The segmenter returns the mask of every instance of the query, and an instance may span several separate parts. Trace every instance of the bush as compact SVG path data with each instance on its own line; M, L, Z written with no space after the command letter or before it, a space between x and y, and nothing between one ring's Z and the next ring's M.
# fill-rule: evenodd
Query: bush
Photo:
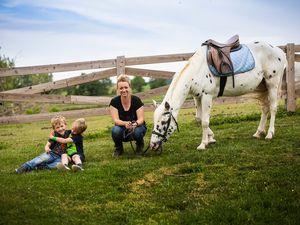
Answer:
M41 108L38 106L33 106L33 107L26 109L26 114L30 115L35 114L39 114L41 112Z
M49 108L49 112L60 112L61 110L55 106L51 106L53 107Z

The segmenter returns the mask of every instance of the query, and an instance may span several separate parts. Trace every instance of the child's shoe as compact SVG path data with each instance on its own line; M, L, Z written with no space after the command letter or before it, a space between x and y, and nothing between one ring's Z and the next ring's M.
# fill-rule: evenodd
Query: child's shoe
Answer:
M61 163L58 163L57 165L57 169L60 171L70 171L70 168L68 166Z
M73 165L72 166L72 170L75 172L79 171L83 171L85 169L82 168L82 164L75 164Z
M16 169L15 168L15 173L18 174L19 174L29 171L29 168L24 165L22 165L22 166Z

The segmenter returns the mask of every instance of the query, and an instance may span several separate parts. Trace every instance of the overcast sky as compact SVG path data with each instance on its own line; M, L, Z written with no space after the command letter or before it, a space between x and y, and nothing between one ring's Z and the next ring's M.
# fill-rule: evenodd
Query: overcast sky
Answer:
M235 34L239 34L242 43L251 42L257 40L263 40L275 45L283 45L287 43L293 43L300 44L300 1L292 0L153 0L146 1L137 0L0 0L0 38L1 54L15 60L16 66L27 66L73 62L115 58L121 55L127 57L192 52L196 51L205 40L211 38L223 42ZM72 73L60 73L54 74L55 80L76 75ZM176 71L178 66L173 64L168 70Z

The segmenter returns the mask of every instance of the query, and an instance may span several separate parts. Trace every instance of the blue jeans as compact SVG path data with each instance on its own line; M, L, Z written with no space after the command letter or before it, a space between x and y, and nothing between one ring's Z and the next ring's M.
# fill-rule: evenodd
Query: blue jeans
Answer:
M130 140L128 138L124 138L124 133L126 130L127 129L123 126L113 126L112 129L112 138L115 144L115 147L122 147L122 142ZM143 125L135 128L134 131L131 136L136 142L137 145L141 145L144 144L144 137L146 133L147 129L145 125Z
M61 157L53 153L52 152L48 153L45 152L29 161L27 161L24 165L27 169L32 170L39 166L43 166L43 164L46 168L51 169L56 168L57 164L61 162Z

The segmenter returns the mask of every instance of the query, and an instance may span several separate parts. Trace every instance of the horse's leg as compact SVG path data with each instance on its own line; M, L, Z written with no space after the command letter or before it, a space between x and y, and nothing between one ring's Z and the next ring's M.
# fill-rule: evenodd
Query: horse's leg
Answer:
M194 101L196 106L196 114L195 118L197 122L201 122L202 114L201 99L196 97L194 97ZM208 144L213 143L217 142L216 141L214 138L214 134L212 130L211 130L209 126L208 129Z
M208 127L208 143L211 144L216 143L216 140L214 138L214 134L212 130L211 131L210 127Z
M196 148L199 150L204 150L206 145L210 144L209 143L209 137L208 139L209 133L212 134L213 134L209 127L210 111L211 111L212 103L212 96L207 94L204 94L202 97L201 101L202 107L202 115L201 119L202 129L202 139L201 144Z
M275 133L275 120L277 109L277 100L278 88L272 88L268 90L269 92L270 110L270 123L267 135L265 138L266 139L272 139Z
M266 138L267 139L272 139L275 133L275 119L277 110L278 100L278 94L280 87L282 76L284 68L273 68L273 74L275 70L278 73L273 75L274 76L269 76L269 79L266 79L265 78L268 91L269 104L270 108L269 107L270 113L270 123Z
M260 97L261 108L262 112L261 113L261 117L259 125L256 132L253 136L253 137L260 138L262 134L263 136L265 133L265 129L267 121L267 119L269 111L269 102L267 94L267 92L263 93L262 93Z
M201 103L201 99L198 97L194 97L194 101L196 108L196 113L195 118L197 122L201 122L201 116L202 112Z

